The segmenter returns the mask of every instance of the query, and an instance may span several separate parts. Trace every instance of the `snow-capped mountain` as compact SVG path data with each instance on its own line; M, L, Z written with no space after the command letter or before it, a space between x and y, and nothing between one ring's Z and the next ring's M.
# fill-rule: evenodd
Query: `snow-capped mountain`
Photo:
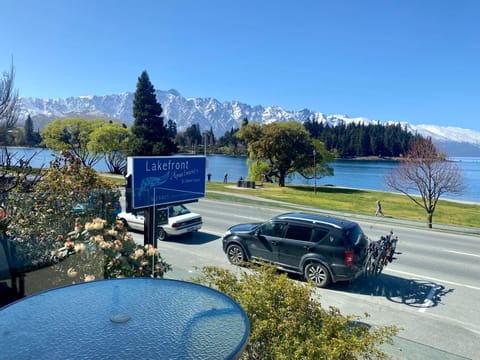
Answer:
M295 111L286 110L278 106L272 106L264 107L260 105L253 106L236 101L220 102L213 98L184 98L177 90L162 91L157 89L157 100L162 105L165 121L172 120L176 122L178 131L182 131L193 124L199 124L202 130L213 129L215 136L219 137L233 128L237 128L243 119L247 118L249 122L255 122L264 124L279 121L296 121L303 122L312 118L325 122L332 126L351 123L376 124L382 122L361 117L351 118L346 115L328 115L306 109ZM123 93L114 95L94 96L83 96L54 99L21 98L21 122L29 113L33 121L35 128L41 130L49 122L56 119L71 117L94 118L103 118L131 125L133 121L132 108L134 93ZM414 125L407 123L401 123L413 133L432 138L435 143L450 156L480 156L480 132L467 129L452 127L443 127L432 125Z

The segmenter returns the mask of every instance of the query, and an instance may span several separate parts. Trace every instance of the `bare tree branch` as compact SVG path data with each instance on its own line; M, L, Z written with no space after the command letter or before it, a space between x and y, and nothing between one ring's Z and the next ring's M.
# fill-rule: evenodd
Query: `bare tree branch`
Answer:
M25 191L37 181L39 177L34 175L35 171L30 165L31 160L38 154L36 152L29 157L20 157L14 152L10 151L7 147L8 139L10 133L16 126L19 114L19 104L18 91L14 89L14 77L15 73L13 63L9 72L3 72L0 81L0 194L4 195L15 189L21 191Z
M6 146L0 147L0 194L5 194L10 192L15 189L22 191L27 191L37 183L40 179L40 174L43 168L37 169L33 169L30 165L33 158L37 156L38 152L35 152L29 156L20 156L15 152L10 151Z
M455 194L464 191L463 179L460 168L453 162L446 160L445 154L439 153L430 138L417 140L413 143L409 151L398 167L390 173L385 176L385 181L388 187L405 195L409 198L417 205L424 209L427 215L427 226L431 229L434 212L441 196L447 193Z
M5 141L8 131L15 128L19 114L18 90L14 90L14 74L15 72L12 64L9 72L3 72L0 81L0 131L2 132L0 141Z

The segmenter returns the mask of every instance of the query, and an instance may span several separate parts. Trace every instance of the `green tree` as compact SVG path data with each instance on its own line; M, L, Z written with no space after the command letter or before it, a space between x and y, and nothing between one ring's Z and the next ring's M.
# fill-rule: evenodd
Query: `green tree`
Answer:
M225 132L225 134L218 139L217 146L218 151L230 155L238 156L239 155L247 155L247 146L244 140L236 136L239 130L238 128L231 128L230 130Z
M167 125L168 135L170 139L175 139L175 138L177 135L177 125L172 119L168 120Z
M239 130L237 136L248 144L249 160L262 162L267 164L269 168L268 173L264 175L270 178L273 177L277 179L280 187L285 186L285 180L287 176L297 173L307 178L329 175L333 174L333 170L326 164L333 159L333 155L328 152L320 141L313 141L308 132L303 125L297 122L282 122L280 123L273 123L265 125L251 124L244 126ZM315 150L315 160L312 158Z
M247 159L248 171L248 179L255 181L261 181L261 182L265 181L269 182L272 180L265 175L269 173L270 166L265 162L258 161Z
M279 275L274 267L262 266L251 272L241 271L239 276L231 271L215 267L203 267L203 275L194 281L216 289L236 300L247 313L250 323L250 332L247 345L241 358L245 360L273 360L310 359L315 360L386 359L387 355L377 346L385 343L392 343L392 338L399 330L394 326L379 327L375 329L360 325L361 318L354 316L343 316L337 308L323 309L312 284L299 284L288 278L286 274Z
M24 139L25 145L30 146L32 146L36 144L36 139L33 127L33 122L30 115L28 115L24 125Z
M93 153L87 148L90 141L90 136L94 130L101 126L103 126L108 123L102 119L96 119L88 120L77 118L64 119L56 120L47 124L41 133L43 143L47 148L58 151L68 150L77 157L78 157L84 166L93 166L100 160L103 154L97 153Z
M120 124L116 123L108 123L95 129L90 135L90 140L88 143L87 147L90 152L94 154L103 154L110 173L117 174L124 174L126 167L126 154L128 143L128 138L131 131Z
M210 147L215 144L215 139L212 128L211 130L201 133L199 124L192 124L183 132L177 134L175 141L177 144L183 151L188 152L192 151L192 152L196 153L201 150L202 153L207 150L204 146Z
M365 125L352 123L350 124L342 124L335 126L324 125L324 123L315 119L309 119L303 123L305 127L313 138L318 139L325 143L325 146L328 151L335 151L341 157L372 156L381 156L398 157L403 155L408 149L413 140L420 138L420 136L411 134L406 127L404 128L399 124L392 125L372 124Z
M177 147L172 141L169 136L169 132L164 123L162 115L163 110L161 105L157 101L154 87L151 83L147 72L143 71L138 80L136 91L134 96L133 107L134 124L131 128L132 137L130 139L129 144L128 155L133 156L170 155L177 152Z
M249 118L244 117L246 118L243 118L241 122L240 127L247 126L249 122L248 119Z
M215 137L212 126L208 131L204 131L203 134L204 150L206 154L210 148L215 145L216 140Z
M193 124L186 129L184 133L186 144L186 146L195 149L202 144L202 135L201 133L199 124L197 123L198 124Z

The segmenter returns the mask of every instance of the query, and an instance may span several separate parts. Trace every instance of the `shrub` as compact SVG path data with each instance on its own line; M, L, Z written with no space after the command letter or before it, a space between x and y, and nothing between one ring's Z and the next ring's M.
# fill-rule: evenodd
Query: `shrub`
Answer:
M143 246L135 243L132 236L126 230L120 221L110 228L106 227L106 221L97 217L91 222L87 222L84 226L77 221L75 225L75 229L66 236L62 247L52 251L52 259L60 265L73 254L76 259L74 266L70 263L66 266L58 266L58 272L65 274L72 279L72 282L95 280L97 278L99 263L103 270L99 277L104 278L145 277L163 278L165 272L171 269L170 265L165 262L156 248L149 244Z
M399 330L394 326L372 328L368 326L358 326L360 318L356 316L343 316L338 309L331 307L325 310L317 299L313 285L304 283L297 283L288 278L286 274L278 275L274 267L262 265L253 272L241 271L239 275L216 267L204 267L202 276L193 281L215 288L236 300L247 313L251 326L248 344L241 359L260 359L265 360L320 359L382 359L388 356L377 347L383 343L392 343L392 338Z
M115 221L114 206L120 197L120 192L112 183L98 175L91 167L82 165L79 158L64 150L50 164L49 168L42 175L41 180L34 185L30 192L14 192L10 194L3 216L0 222L0 231L4 232L15 243L17 250L17 266L26 266L32 261L30 265L37 266L49 261L50 252L61 247L62 241L57 239L64 237L71 229L73 223L79 219L83 222L99 216L106 220L111 224Z

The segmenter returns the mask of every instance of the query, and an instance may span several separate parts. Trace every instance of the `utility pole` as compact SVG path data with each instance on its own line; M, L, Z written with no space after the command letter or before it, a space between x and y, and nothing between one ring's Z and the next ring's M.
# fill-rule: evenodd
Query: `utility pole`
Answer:
M314 148L313 153L314 169L314 193L316 196L316 186L317 188L316 183L316 151Z

